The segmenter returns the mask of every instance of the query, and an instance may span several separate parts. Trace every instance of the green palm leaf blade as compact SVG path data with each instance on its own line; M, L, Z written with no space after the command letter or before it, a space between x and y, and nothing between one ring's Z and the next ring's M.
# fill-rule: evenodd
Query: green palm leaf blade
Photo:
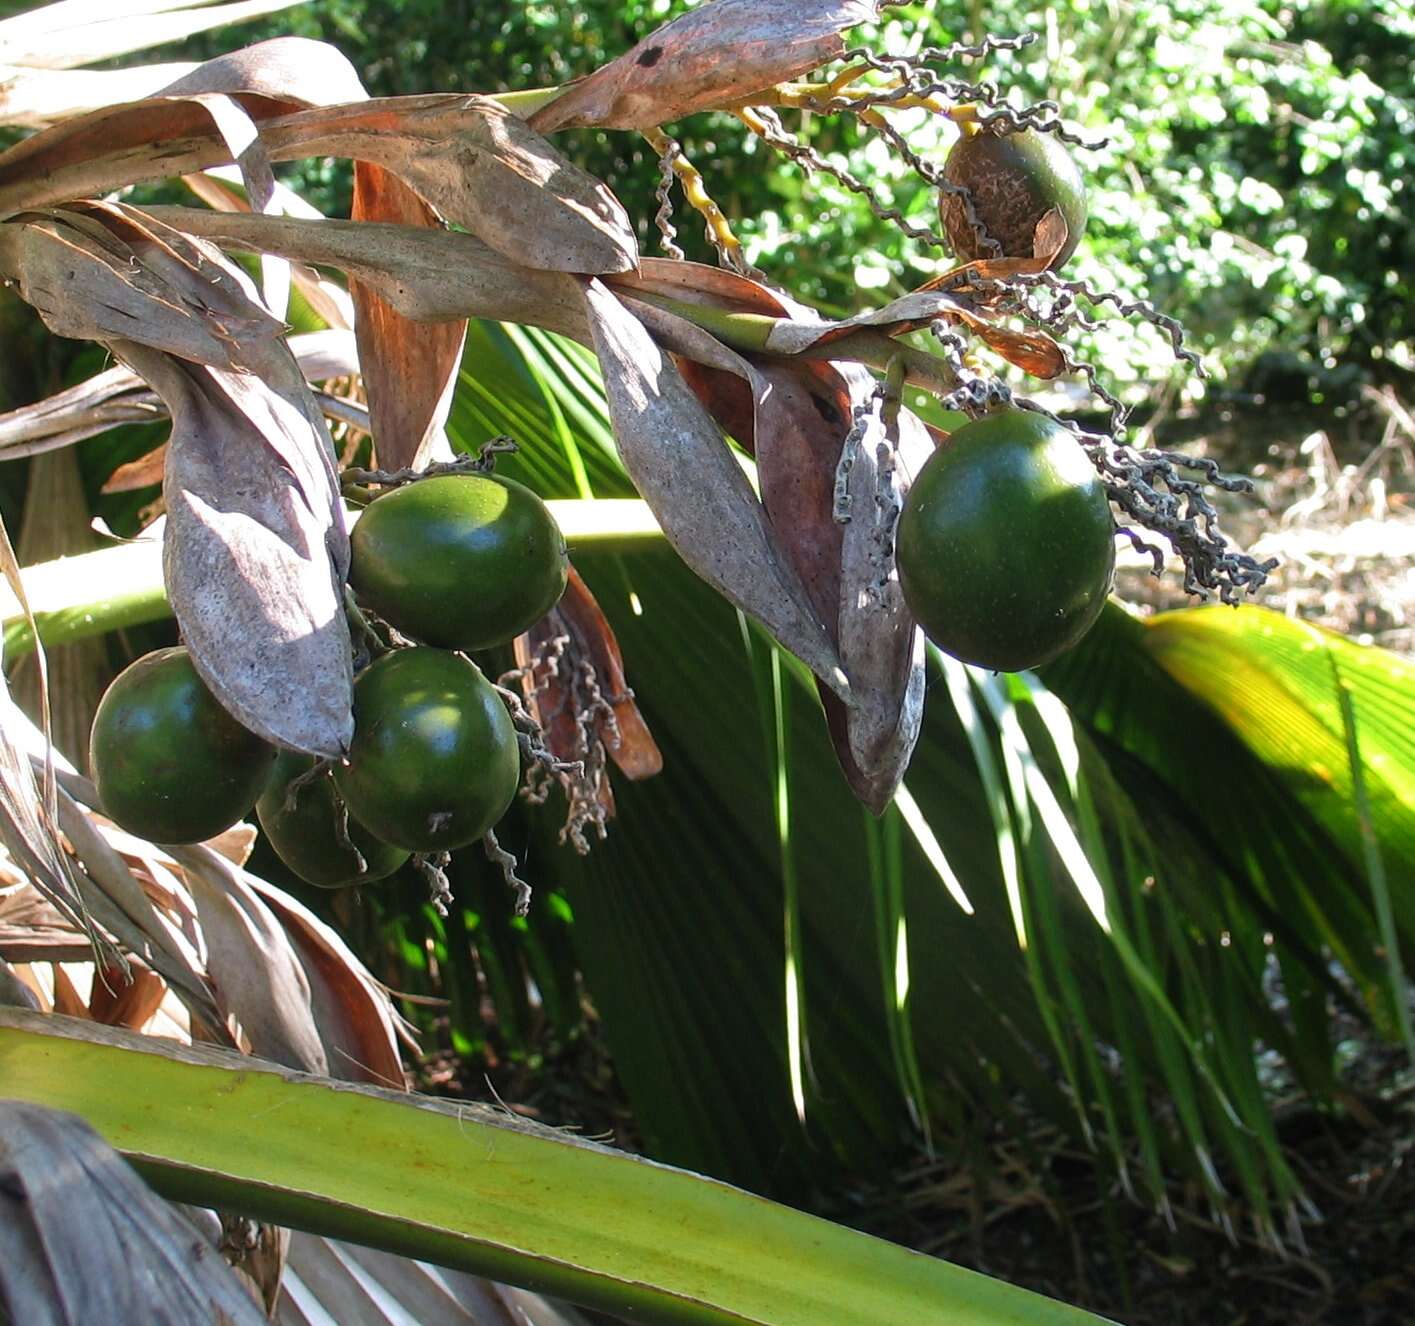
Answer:
M1060 1326L1099 1320L1082 1311L768 1202L718 1182L618 1153L489 1110L297 1074L242 1056L176 1046L74 1020L0 1008L0 1070L8 1096L80 1114L129 1160L159 1193L534 1288L646 1323L874 1326L941 1320L965 1326Z
M630 612L622 585L601 558L581 558L581 567L620 637L639 704L666 755L663 775L617 791L619 817L585 862L549 845L534 851L539 885L564 888L575 914L574 935L586 978L651 1153L764 1190L797 1194L836 1163L883 1172L908 1135L905 1097L889 1049L867 841L858 809L836 768L813 693L791 686L792 851L798 878L811 1066L804 1131L791 1106L783 984L783 884L772 800L775 771L763 747L756 695L732 611L666 552L636 555L628 567L641 612ZM936 1091L985 1098L995 1073L1034 1089L1037 1104L1067 1116L1055 1087L1038 1071L1034 1048L1046 1040L1024 980L1001 888L990 885L975 917L963 916L916 848L903 852L903 901L911 947L909 1003L917 1055ZM940 706L913 775L925 795L958 811L938 830L945 849L965 878L983 880L995 873L995 849L963 737Z
M1354 864L1362 860L1353 778L1332 662L1346 683L1355 709L1369 812L1382 848L1408 888L1405 906L1399 910L1406 944L1415 940L1415 811L1415 664L1376 648L1358 645L1330 632L1261 608L1234 611L1213 606L1157 616L1145 631L1148 651L1173 678L1209 703L1262 761L1276 771L1295 799L1339 842ZM1224 674L1226 685L1213 689L1211 678Z
M1324 950L1330 948L1354 978L1377 1018L1388 1030L1397 1025L1396 1005L1380 942L1332 661L1347 684L1359 731L1364 784L1401 942L1408 945L1415 926L1415 799L1411 794L1415 692L1410 665L1259 608L1183 610L1139 622L1111 604L1087 640L1040 674L1115 759L1132 795L1185 820L1283 949L1284 964L1302 962L1309 980L1342 998L1326 972ZM1316 1029L1306 1016L1307 1040L1312 1045Z

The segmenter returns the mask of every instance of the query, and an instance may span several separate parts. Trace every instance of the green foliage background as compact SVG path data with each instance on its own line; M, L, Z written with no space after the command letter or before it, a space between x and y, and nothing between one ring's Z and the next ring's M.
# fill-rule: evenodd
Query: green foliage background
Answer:
M1159 6L1080 0L1047 5L1002 1L908 5L891 10L882 30L862 36L874 49L906 52L981 35L1033 33L1039 40L1023 52L941 69L946 76L994 80L1019 100L1055 99L1071 125L1108 146L1083 156L1091 187L1091 222L1072 274L1149 298L1187 326L1212 367L1235 383L1264 352L1296 356L1332 390L1359 373L1402 376L1415 367L1415 246L1407 189L1415 121L1415 12L1405 0L1187 0ZM332 41L350 56L375 94L535 87L585 74L688 5L681 0L588 0L572 5L526 1L328 0L273 18L264 34L294 31ZM674 127L758 264L801 296L833 309L852 309L905 291L948 264L946 255L902 238L839 185L773 157L727 116L700 116ZM657 162L632 135L576 131L557 136L561 148L612 184L639 222L647 253L656 251L651 222ZM932 221L928 192L851 121L815 119L804 129L814 147L884 185L918 224ZM1095 332L1087 349L1134 395L1164 380L1169 357L1158 338L1117 321ZM332 211L345 207L345 170L303 168L300 189ZM942 157L953 132L920 113L908 130L912 144ZM690 256L710 259L696 216L683 213L680 236ZM227 45L224 34L206 39L212 51Z

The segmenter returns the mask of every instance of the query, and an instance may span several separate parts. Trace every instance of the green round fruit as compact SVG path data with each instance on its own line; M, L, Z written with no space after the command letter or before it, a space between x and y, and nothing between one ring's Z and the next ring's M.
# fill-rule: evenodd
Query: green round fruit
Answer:
M920 470L907 497L898 524L896 556L903 596L931 641L961 661L1003 672L1040 666L1076 644L1099 616L1110 588L1115 564L1114 523L1106 494L1097 473L1069 430L1034 411L1007 410L975 420L956 430Z
M90 736L90 766L104 813L129 832L157 843L190 843L218 835L249 812L263 788L277 750L239 724L217 700L198 675L185 647L156 651L137 660L116 678L100 701Z
M480 839L504 815L516 792L520 774L518 738L505 705L474 664L455 654L431 648L410 648L386 654L361 673L355 684L355 733L346 764L334 770L335 783L354 817L384 842L419 852L451 850Z
M444 648L474 650L506 643L530 627L557 603L566 585L568 562L565 540L546 504L525 486L499 476L466 474L424 478L382 495L365 509L351 535L350 584L361 601L409 638Z
M944 180L969 190L976 216L988 236L1003 246L1000 256L983 243L967 216L962 198L951 194L940 194L940 213L945 233L956 254L965 261L1001 256L1023 258L1033 257L1035 227L1052 208L1059 208L1069 230L1066 242L1049 266L1058 270L1076 250L1086 225L1087 205L1084 179L1072 156L1054 134L1032 131L1002 134L984 130L962 136L949 153L943 169Z
M302 880L321 887L334 888L373 882L387 877L408 860L408 851L380 841L351 816L347 816L347 835L358 854L340 842L338 828L340 811L332 778L328 773L296 789L293 807L287 802L288 783L311 770L315 762L314 757L283 750L277 759L265 789L256 804L256 814L262 829L279 858Z

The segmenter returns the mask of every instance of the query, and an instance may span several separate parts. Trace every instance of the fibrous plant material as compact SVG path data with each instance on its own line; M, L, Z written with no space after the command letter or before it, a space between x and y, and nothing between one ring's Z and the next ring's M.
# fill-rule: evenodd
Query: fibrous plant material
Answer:
M571 566L565 595L551 612L514 642L517 669L500 680L505 684L518 680L525 700L510 707L522 735L526 764L524 795L531 804L544 804L553 785L559 785L568 804L561 838L583 856L590 850L589 832L603 839L615 805L607 769L611 760L630 781L652 777L662 769L663 758L637 706L626 678L618 641L587 585Z

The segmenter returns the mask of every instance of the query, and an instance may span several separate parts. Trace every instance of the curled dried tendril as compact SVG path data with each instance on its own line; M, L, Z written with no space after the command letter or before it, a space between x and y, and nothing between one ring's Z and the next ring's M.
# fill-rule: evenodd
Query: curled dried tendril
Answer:
M1001 254L1001 247L978 221L970 191L944 178L941 169L914 150L888 117L888 112L921 108L998 133L1033 131L1051 134L1067 143L1096 150L1108 140L1088 141L1064 128L1056 102L1046 101L1017 106L1008 102L998 84L938 76L931 66L1019 51L1036 41L1035 33L1012 37L987 36L975 43L926 48L914 54L878 54L862 46L843 53L844 69L826 81L783 84L735 109L742 122L769 147L796 163L807 175L820 172L863 200L877 218L892 225L911 238L944 249L950 245L937 231L910 221L898 205L882 197L877 189L785 128L778 112L782 107L822 115L850 114L869 131L879 135L931 191L957 199L983 253ZM666 256L681 260L685 255L677 243L670 189L676 177L688 202L702 215L720 265L756 279L766 279L747 262L741 245L700 175L676 140L656 128L643 135L659 156L656 223ZM882 82L872 84L859 81L869 74L885 76Z
M412 865L423 877L428 885L430 903L440 916L448 916L448 905L454 897L445 871L451 860L450 852L414 853L411 858Z
M500 678L501 683L519 679L544 728L566 734L573 758L565 761L550 755L530 764L522 794L530 805L544 804L556 784L566 796L567 812L558 840L569 843L578 854L587 855L590 850L589 830L601 841L607 836L607 822L614 807L607 774L608 748L617 746L621 737L613 705L630 697L617 695L606 696L593 661L579 652L570 634L560 633L541 642L524 666Z
M482 840L483 849L489 860L501 869L505 883L514 891L513 914L519 918L528 915L533 890L517 873L518 862L515 856L500 845L494 831L488 830Z
M1203 491L1204 483L1231 492L1252 492L1251 480L1224 474L1213 459L1191 457L1183 453L1150 449L1136 450L1102 437L1081 444L1100 474L1111 502L1138 524L1165 537L1183 561L1185 591L1204 599L1215 591L1223 602L1232 605L1259 589L1279 562L1275 559L1259 562L1249 555L1232 550L1218 526L1218 513ZM1121 531L1136 549L1152 556L1156 576L1163 570L1163 552L1132 529L1122 525ZM1202 480L1184 477L1185 470L1202 473Z
M703 217L708 239L713 246L721 266L753 279L765 281L765 276L746 259L743 247L726 216L708 191L702 176L684 153L680 144L659 129L644 131L643 137L658 155L660 166L660 182L655 192L659 207L655 220L664 241L665 251L670 258L681 260L685 255L676 243L676 231L672 224L672 209L669 185L673 178L677 179L687 202Z

